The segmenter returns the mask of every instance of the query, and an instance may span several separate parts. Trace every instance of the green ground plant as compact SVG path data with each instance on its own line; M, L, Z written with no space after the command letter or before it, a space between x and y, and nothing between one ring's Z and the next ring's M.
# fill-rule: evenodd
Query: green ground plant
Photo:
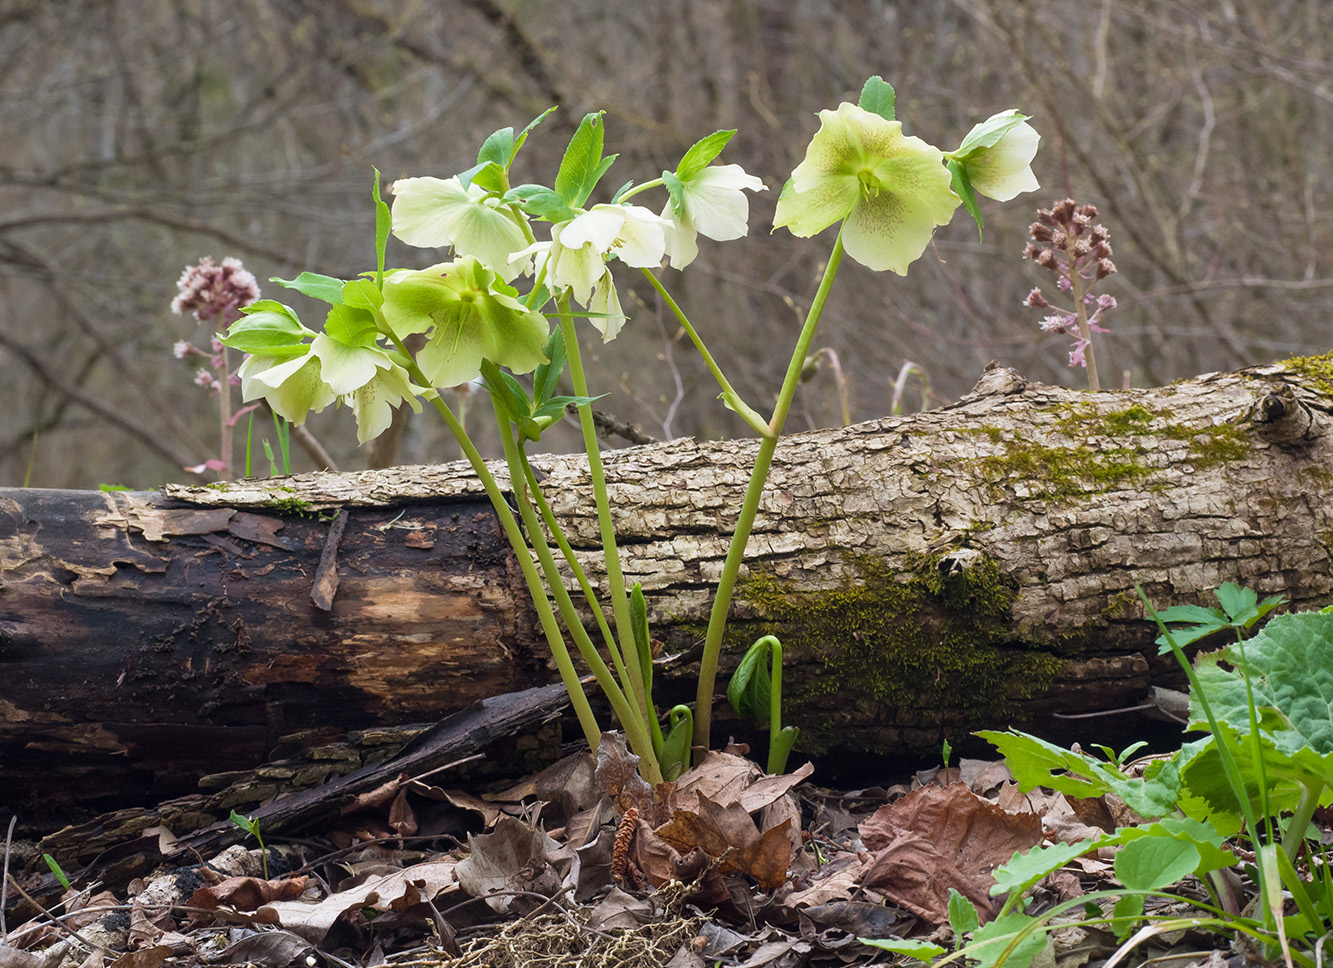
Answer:
M1236 942L1260 960L1315 967L1320 962L1318 947L1333 928L1333 878L1311 822L1316 808L1333 800L1333 610L1279 615L1247 637L1260 621L1286 600L1277 595L1261 601L1253 591L1228 583L1217 590L1218 609L1186 604L1156 612L1144 596L1145 610L1161 628L1160 646L1175 656L1191 682L1191 729L1206 733L1169 757L1152 759L1139 776L1125 769L1126 754L1103 749L1105 759L1063 748L1017 730L978 732L998 748L1022 791L1042 787L1076 797L1117 796L1144 821L1075 843L1038 847L1018 854L996 871L992 895L1006 898L995 918L980 926L975 906L960 896L950 906L956 949L891 939L866 942L939 965L958 960L984 965L1029 966L1045 947L1049 932L1070 926L1069 911L1096 911L1072 923L1110 926L1124 944L1106 964L1111 968L1142 942L1158 934L1187 927L1209 930ZM1031 890L1043 879L1076 858L1107 847L1115 847L1114 874L1120 888L1095 893L1041 912L1032 909ZM1146 914L1145 901L1154 896L1187 904L1199 913L1183 917ZM1189 660L1182 646L1228 632L1235 641ZM1256 858L1242 870L1259 888L1253 900L1244 904L1235 872L1248 851ZM1209 902L1167 890L1189 876L1198 878L1209 891ZM1088 906L1105 901L1110 910Z

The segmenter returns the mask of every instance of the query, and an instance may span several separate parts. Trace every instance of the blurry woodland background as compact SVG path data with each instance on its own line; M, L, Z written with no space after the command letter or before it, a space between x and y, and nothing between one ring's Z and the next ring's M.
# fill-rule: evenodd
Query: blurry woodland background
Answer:
M906 131L950 150L975 121L1012 106L1031 114L1043 140L1034 168L1044 188L1002 206L983 198L985 242L962 210L905 279L845 263L815 345L836 350L849 382L853 420L889 413L893 381L906 360L926 370L935 405L966 392L992 358L1043 382L1085 385L1085 372L1066 367L1069 338L1043 336L1023 297L1048 277L1019 257L1034 210L1067 195L1100 206L1120 272L1104 285L1120 302L1098 347L1104 384L1138 386L1333 348L1333 5L1325 0L621 0L0 0L0 485L151 488L216 454L216 407L171 346L184 338L206 346L207 332L168 310L181 269L205 255L241 257L268 296L296 306L311 327L323 320L313 304L265 280L309 270L346 277L373 265L372 165L385 176L450 175L471 165L484 135L560 105L520 155L517 177L547 180L584 112L606 109L607 151L620 153L606 190L671 169L691 142L719 128L740 128L721 161L740 163L770 188L753 199L750 238L725 245L701 239L701 257L685 274L664 275L746 399L766 412L831 243L768 233L777 194L817 127L816 111L855 97L867 75L880 73L895 86ZM612 393L598 405L658 438L743 436L746 429L716 402L716 387L640 276L619 275L630 325L605 348L587 327L592 386ZM392 460L401 463L454 459L458 452L430 411L410 421ZM368 466L373 448L357 448L350 413L331 408L308 422L345 470ZM803 387L790 430L836 425L842 419L828 366ZM425 267L439 255L392 241L389 265Z

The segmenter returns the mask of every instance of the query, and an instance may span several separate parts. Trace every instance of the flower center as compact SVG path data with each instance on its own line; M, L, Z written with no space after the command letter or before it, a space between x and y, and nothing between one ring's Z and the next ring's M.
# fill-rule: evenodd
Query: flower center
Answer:
M871 199L876 198L881 189L880 181L872 169L866 168L859 171L857 175L860 185L861 194L864 199Z

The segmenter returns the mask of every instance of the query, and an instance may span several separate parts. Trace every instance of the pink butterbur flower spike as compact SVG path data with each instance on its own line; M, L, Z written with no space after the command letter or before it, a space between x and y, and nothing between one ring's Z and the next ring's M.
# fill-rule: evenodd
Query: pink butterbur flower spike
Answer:
M1092 392L1100 389L1091 334L1110 332L1101 324L1105 313L1116 308L1116 299L1108 294L1096 294L1093 290L1101 280L1116 272L1107 229L1102 225L1093 225L1099 211L1093 205L1077 205L1073 199L1067 198L1049 208L1037 210L1037 220L1029 228L1032 241L1025 247L1023 256L1055 275L1057 289L1072 296L1073 310L1053 306L1039 288L1033 288L1024 301L1025 306L1048 312L1039 325L1044 332L1075 336L1069 355L1069 366L1084 366Z
M256 279L236 258L228 257L217 263L205 256L199 263L186 268L177 283L178 293L170 307L175 314L190 312L199 320L210 324L216 332L222 333L242 316L241 309L259 299L260 292ZM174 345L173 354L178 358L207 357L216 377L206 369L199 370L194 383L218 394L220 414L220 459L211 459L200 465L185 469L193 473L216 471L224 478L230 476L232 465L233 438L232 387L236 382L231 373L227 349L214 337L210 343L211 354L183 341Z

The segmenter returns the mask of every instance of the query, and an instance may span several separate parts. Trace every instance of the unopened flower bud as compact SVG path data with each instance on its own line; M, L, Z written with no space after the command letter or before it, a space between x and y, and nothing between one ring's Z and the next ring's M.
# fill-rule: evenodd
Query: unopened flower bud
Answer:
M1099 280L1115 273L1117 270L1113 262L1109 259L1103 258L1098 261L1096 278Z
M1029 227L1029 233L1034 240L1041 242L1047 242L1051 241L1053 233L1052 229L1049 225L1038 222L1034 222Z
M808 383L816 377L819 371L819 361L816 357L808 356L805 360L800 371L799 380L802 383Z
M1104 311L1115 309L1117 305L1115 297L1109 294L1100 294L1097 300L1098 309Z
M1091 254L1091 247L1086 239L1079 238L1075 241L1073 253L1076 258L1080 258Z
M199 351L188 341L179 341L173 344L173 357L177 359L183 359L189 356L197 354Z
M1036 256L1033 261L1044 268L1053 269L1056 263L1056 258L1054 252L1048 249L1042 249Z
M1024 301L1024 305L1030 308L1048 309L1051 306L1039 288L1033 288Z

